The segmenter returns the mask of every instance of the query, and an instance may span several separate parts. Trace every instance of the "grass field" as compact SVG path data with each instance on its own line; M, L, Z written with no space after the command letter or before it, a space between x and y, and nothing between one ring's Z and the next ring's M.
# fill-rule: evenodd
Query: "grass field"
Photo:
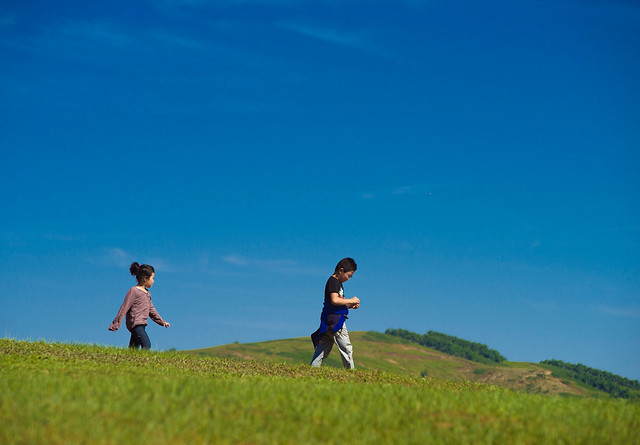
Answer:
M555 378L545 366L539 364L523 362L507 362L491 364L482 364L457 357L393 336L371 331L358 331L350 333L354 348L354 355L357 369L363 369L385 371L415 376L429 376L454 381L470 380L499 386L511 389L541 394L557 394L596 397L608 397L607 394L569 378ZM283 362L294 364L309 364L313 351L312 342L306 337L255 343L237 343L185 352L201 355L248 360ZM338 353L332 353L326 361L326 366L343 368Z
M440 443L467 444L617 444L640 443L640 404L623 400L535 395L515 392L488 385L463 381L456 382L385 372L362 370L351 372L333 368L313 369L305 365L235 360L171 352L151 352L93 346L25 342L2 339L0 343L0 444L75 443L101 444L150 442L163 444L176 443L212 444L391 443L411 444Z

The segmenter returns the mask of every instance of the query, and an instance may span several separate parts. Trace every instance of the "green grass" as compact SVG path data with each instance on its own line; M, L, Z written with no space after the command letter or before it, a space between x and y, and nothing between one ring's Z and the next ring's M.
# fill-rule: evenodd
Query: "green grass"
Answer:
M489 364L482 364L444 353L395 336L370 331L362 332L355 331L350 333L354 349L354 357L357 369L385 371L419 377L426 376L455 381L473 380L531 393L575 395L591 397L610 397L605 393L571 379L554 377L543 365L524 362L505 362ZM185 352L194 354L228 358L250 359L260 361L284 362L294 364L308 364L313 353L312 343L308 337L244 344L238 343ZM333 352L325 362L324 366L341 369L342 365L338 354Z
M461 381L456 382L380 371L358 370L351 372L333 368L314 369L306 365L235 360L173 352L151 352L105 347L0 340L0 444L83 443L100 444L150 442L163 444L176 443L256 444L375 443L536 444L542 443L627 444L640 443L640 404L623 400L549 396L519 393L484 384Z
M357 368L367 370L389 371L402 374L419 375L426 365L431 376L442 377L451 377L450 371L466 367L469 361L450 356L410 342L400 338L376 332L368 331L366 332L351 332L350 336L354 347L354 356ZM285 362L295 364L308 364L313 354L313 346L309 337L244 344L237 343L192 351L186 352L220 357L248 359L267 361ZM337 352L333 352L324 362L324 366L342 369L342 363ZM435 360L445 356L448 360Z

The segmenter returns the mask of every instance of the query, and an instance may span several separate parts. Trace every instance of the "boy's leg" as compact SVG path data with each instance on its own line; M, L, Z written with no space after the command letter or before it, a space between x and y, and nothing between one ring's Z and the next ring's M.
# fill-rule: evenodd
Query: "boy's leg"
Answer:
M334 343L333 334L329 331L322 335L318 344L316 348L310 365L314 367L320 367L324 359L328 356L332 349Z
M346 369L354 369L353 355L353 351L346 324L334 334L334 340L339 349L343 364Z

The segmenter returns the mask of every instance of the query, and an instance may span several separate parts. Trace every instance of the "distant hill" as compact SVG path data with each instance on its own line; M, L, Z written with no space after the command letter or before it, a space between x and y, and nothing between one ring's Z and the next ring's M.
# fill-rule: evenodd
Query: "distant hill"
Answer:
M354 358L357 368L392 372L409 375L432 377L455 381L471 380L531 393L569 395L594 397L611 397L607 393L592 387L568 375L555 377L548 365L523 362L480 363L445 353L396 336L370 331L364 332L350 332L354 348ZM313 353L313 347L309 337L297 338L244 344L236 343L196 350L183 351L194 354L248 360L309 364ZM342 367L338 352L334 350L324 365L338 368Z
M499 363L507 360L497 351L489 348L484 344L472 342L438 332L430 331L422 335L402 329L387 329L386 334L393 335L446 353L455 356L465 358L469 360L481 363Z
M551 370L554 376L574 379L590 386L604 391L617 398L640 399L640 382L615 375L614 374L585 366L579 363L577 364L566 363L562 361L553 359L540 362Z

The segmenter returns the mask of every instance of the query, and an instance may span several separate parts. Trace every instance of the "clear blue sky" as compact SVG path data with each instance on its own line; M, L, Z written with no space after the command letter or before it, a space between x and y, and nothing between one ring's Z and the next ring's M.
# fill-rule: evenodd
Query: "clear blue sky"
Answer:
M341 257L354 256L360 269L344 288L363 302L348 322L350 331L402 328L421 333L433 330L489 345L513 361L537 361L553 358L591 366L635 379L640 376L640 5L622 0L401 1L167 0L90 2L10 0L0 6L0 337L128 345L128 331L107 332L128 288L136 283L127 271L132 260L156 266L153 302L172 328L148 325L154 349L191 349L230 343L308 336L318 325L325 281Z

